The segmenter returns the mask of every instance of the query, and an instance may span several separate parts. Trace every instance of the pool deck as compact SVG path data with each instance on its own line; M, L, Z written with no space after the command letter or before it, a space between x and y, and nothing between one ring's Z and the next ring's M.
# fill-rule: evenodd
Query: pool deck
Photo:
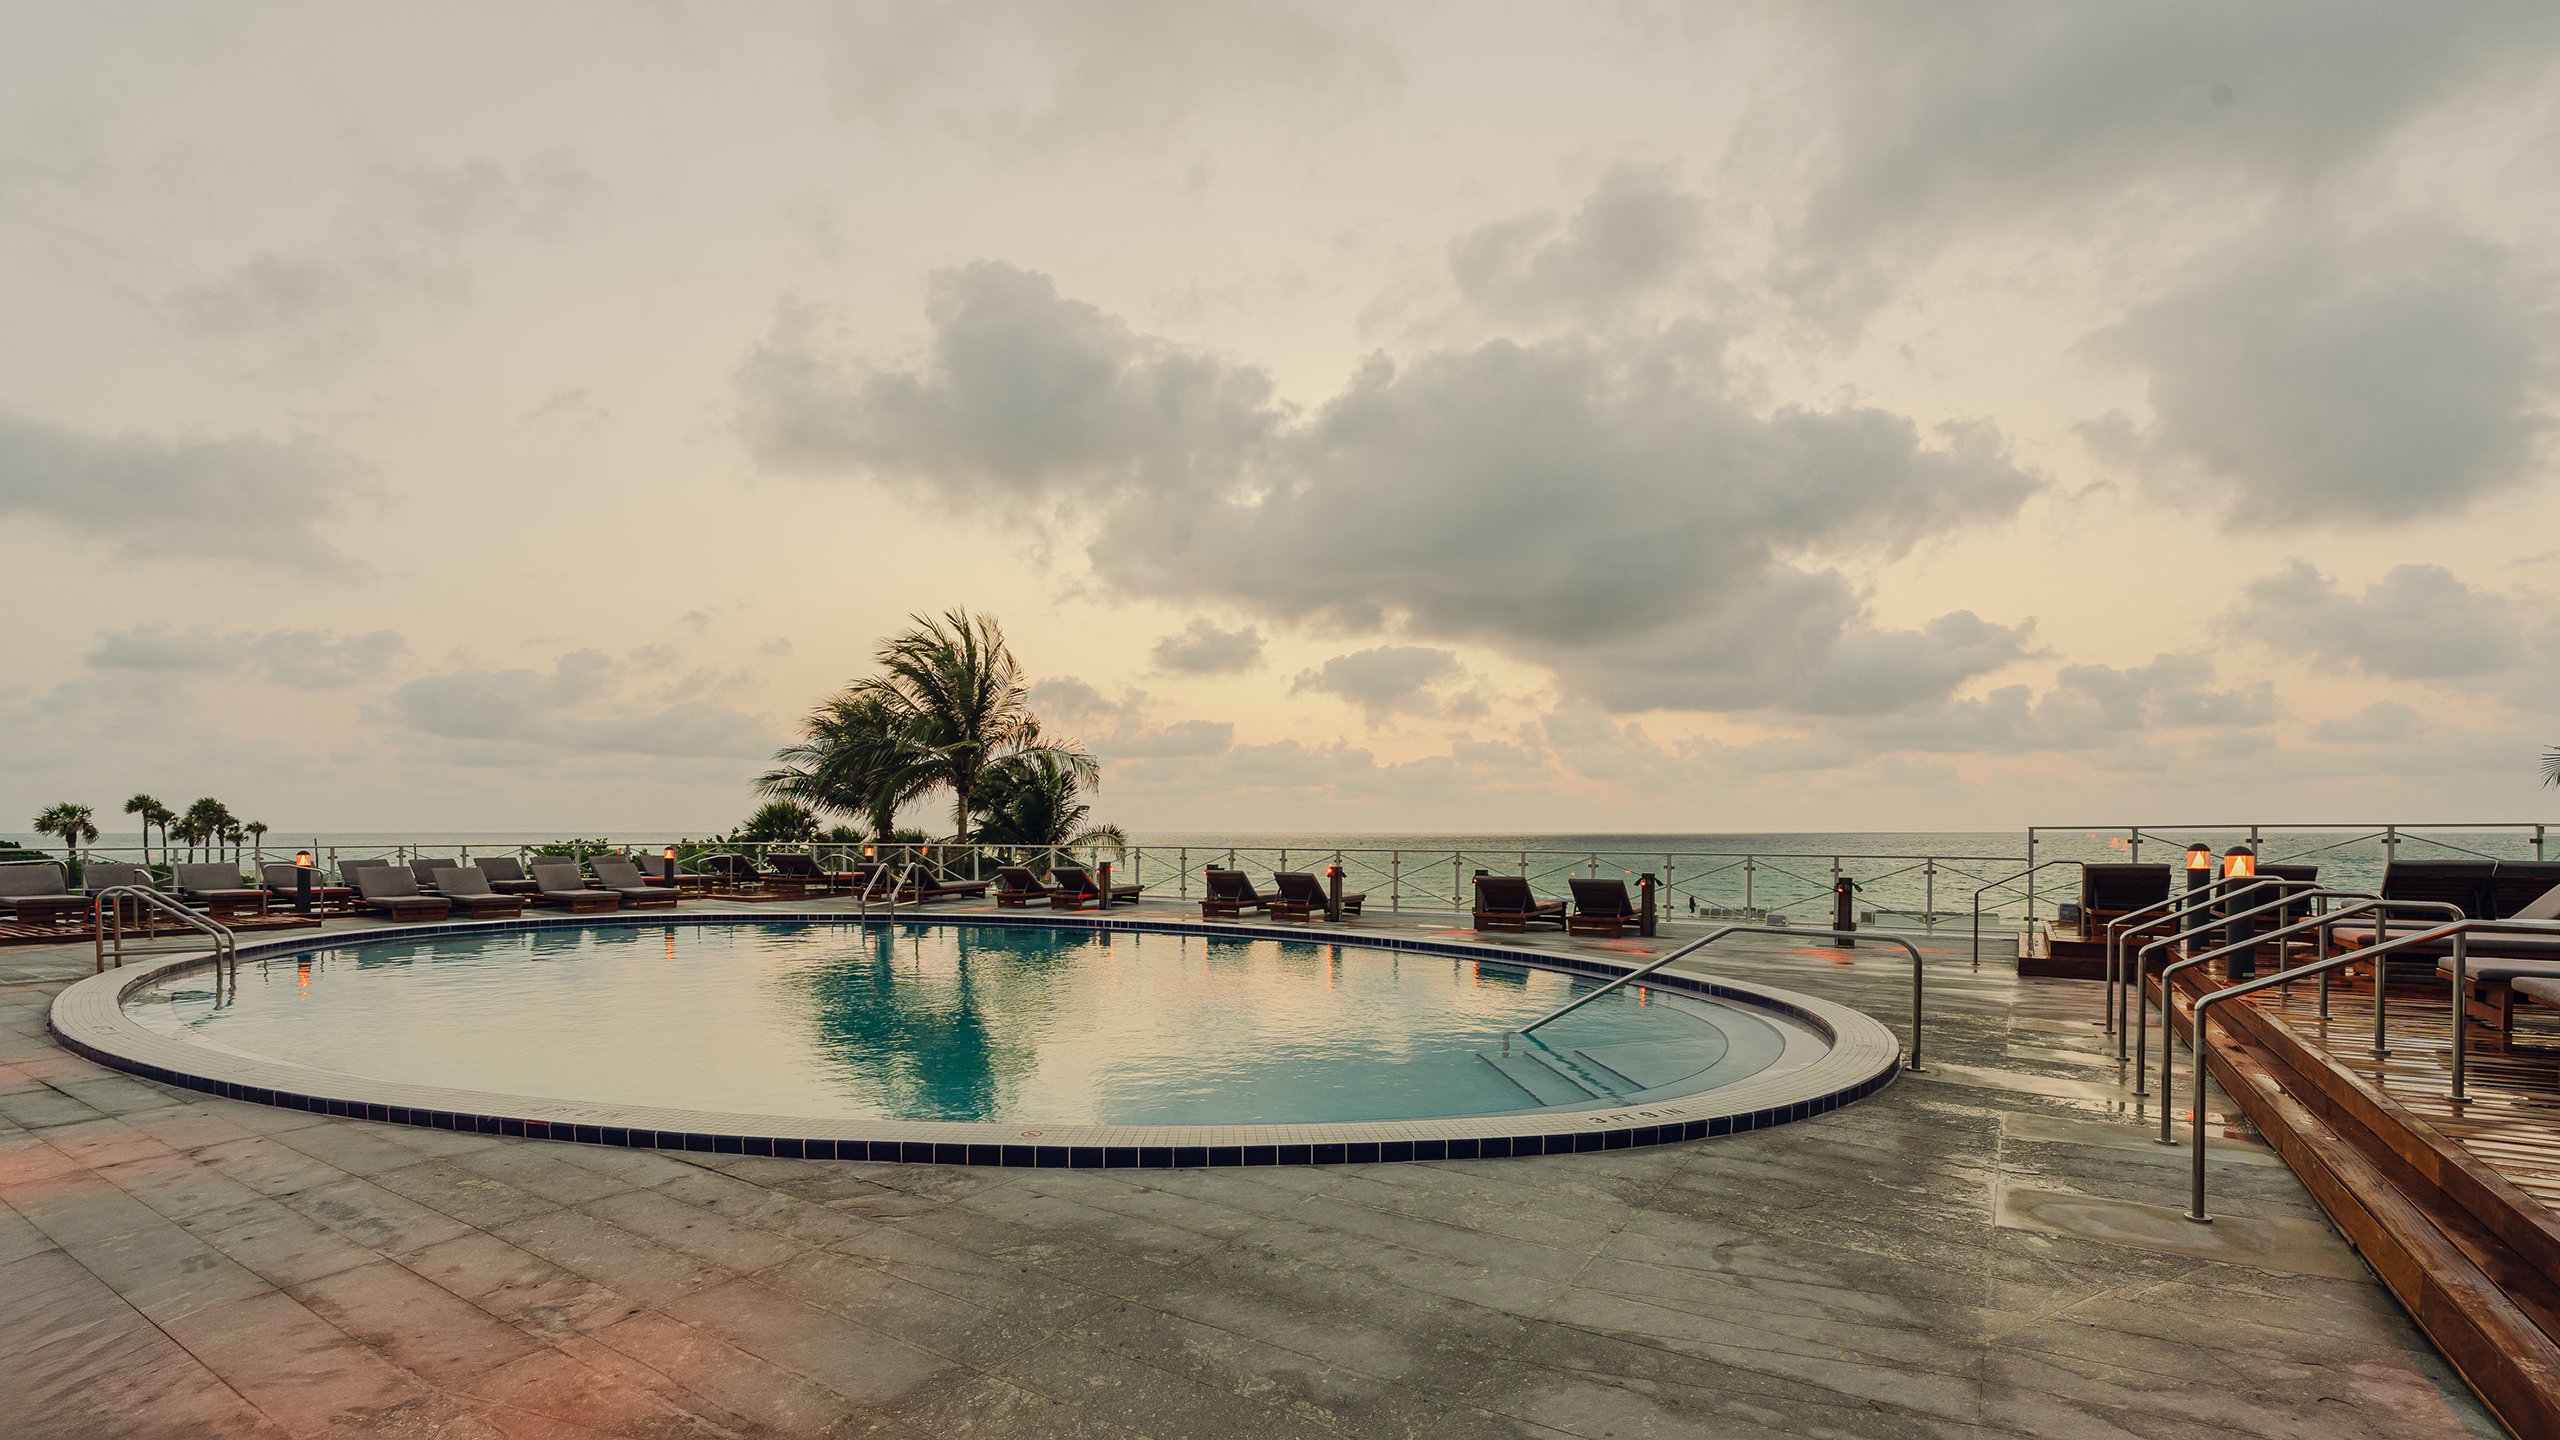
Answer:
M1640 1150L1526 1159L1209 1171L1031 1171L636 1152L379 1125L210 1098L117 1074L62 1050L44 1025L52 995L91 968L87 945L0 951L0 1428L8 1436L1409 1436L2432 1436L2500 1433L2276 1157L2243 1135L2216 1142L2213 1227L2182 1221L2186 1152L2155 1146L2100 1039L2095 985L2018 979L2005 956L1971 970L1955 937L1929 951L1928 1067L1843 1110L1761 1132ZM1855 1005L1904 1033L1910 968L1899 950L1736 938L1709 969ZM1678 944L1686 925L1656 941L1505 940L1632 957ZM1447 916L1370 917L1359 930L1451 938Z

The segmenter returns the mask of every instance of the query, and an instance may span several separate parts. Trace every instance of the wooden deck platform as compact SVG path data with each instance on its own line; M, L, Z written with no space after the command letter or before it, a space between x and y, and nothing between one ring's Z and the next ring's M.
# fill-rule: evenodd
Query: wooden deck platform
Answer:
M2441 986L2411 993L2395 983L2386 999L2386 1055L2374 1055L2372 990L2333 989L2328 1017L2319 1015L2316 985L2305 983L2217 1012L2211 1059L2215 1077L2283 1157L2440 1349L2508 1425L2521 1435L2560 1435L2560 1011L2520 1017L2516 1044L2501 1050L2485 1026L2472 1029L2465 1102L2449 1098L2452 1007ZM2208 983L2191 971L2181 976L2175 1024L2191 1035L2187 1008Z
M0 922L0 946L49 945L90 942L94 934L89 924L47 926ZM264 916L247 915L224 919L220 922L238 934L317 928L321 920L290 913L277 913ZM171 938L191 933L183 927L164 923L155 931L127 930L127 938Z

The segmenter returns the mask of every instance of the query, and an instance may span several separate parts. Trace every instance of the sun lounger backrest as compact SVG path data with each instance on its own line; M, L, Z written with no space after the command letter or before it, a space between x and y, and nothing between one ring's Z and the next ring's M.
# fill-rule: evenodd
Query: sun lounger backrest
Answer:
M2170 866L2163 864L2091 864L2083 869L2081 900L2083 910L2122 913L2141 908L2167 898L2171 879Z
M83 879L85 888L92 893L121 886L134 886L157 889L155 881L141 866L122 862L91 862L84 867Z
M53 861L0 863L0 897L29 898L66 894L63 868Z
M1050 873L1050 881L1052 885L1072 893L1089 895L1097 893L1094 881L1086 870L1078 866L1053 866Z
M1237 870L1212 870L1205 872L1209 896L1214 899L1259 903L1263 900L1245 873Z
M520 860L511 856L490 856L480 858L476 863L484 878L493 881L521 881L528 878Z
M358 871L365 869L390 867L391 860L380 858L368 859L347 859L339 861L338 866L341 879L345 885L354 886L356 883L355 877Z
M828 878L813 855L791 852L769 854L768 861L774 872L791 878L823 880Z
M627 858L620 856L599 856L589 862L597 879L607 886L615 888L638 888L646 886L647 882L644 876Z
M360 867L354 874L354 884L366 900L420 898L422 893L414 874L409 870L388 865Z
M453 858L421 858L411 860L409 867L413 877L423 886L432 886L437 869L444 868L458 868L462 862Z
M1308 872L1274 872L1273 877L1276 892L1284 899L1314 904L1329 904L1326 893L1313 874Z
M2387 863L2381 893L2385 898L2450 903L2461 907L2468 916L2481 917L2489 903L2489 894L2496 867L2492 861L2394 861Z
M2495 866L2489 890L2489 918L2553 918L2522 916L2521 911L2543 898L2554 886L2560 886L2560 862L2498 861Z
M224 863L201 863L197 864L180 864L175 867L175 880L181 889L196 891L233 890L243 888L242 876L235 865Z
M563 857L536 858L531 867L533 879L546 894L586 889L577 860Z
M1043 888L1038 880L1028 868L1017 866L999 867L998 876L999 889L1009 893L1040 893Z
M1586 916L1620 915L1632 916L1638 913L1631 902L1623 881L1614 879L1572 878L1568 881L1576 909Z
M1475 878L1477 908L1490 912L1531 910L1535 908L1534 896L1525 877L1492 875Z
M434 871L435 888L447 896L464 897L488 897L496 894L484 872L475 867L462 867L447 863Z

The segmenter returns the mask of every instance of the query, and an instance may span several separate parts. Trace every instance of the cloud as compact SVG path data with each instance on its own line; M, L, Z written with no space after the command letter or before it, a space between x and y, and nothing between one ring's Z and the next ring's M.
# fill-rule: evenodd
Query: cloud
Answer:
M2008 753L2110 750L2148 743L2163 732L2196 731L2216 735L2226 746L2232 733L2261 730L2284 713L2271 683L2263 680L2218 687L2216 667L2208 656L2191 654L2161 654L2142 666L2066 665L2056 672L2053 683L2041 693L2024 684L2001 686L1979 697L1962 698L1885 717L1852 717L1831 733L1837 739L1854 739L1870 746L1928 753Z
M375 494L362 465L344 451L315 440L277 441L255 436L171 440L135 433L103 437L0 410L0 515L22 515L109 545L118 557L133 560L200 559L241 563L341 579L366 572L321 536L321 528L346 516L352 502Z
M2209 263L2093 340L2094 351L2146 373L2152 417L2142 425L2117 416L2088 429L2101 450L2145 467L2162 488L2222 512L2234 528L2388 521L2452 512L2535 478L2537 443L2548 426L2541 405L2551 357L2544 337L2550 311L2502 251L2451 232L2419 229L2368 240L2346 239L2326 228L2306 237L2269 237Z
M2252 582L2232 612L2236 626L2280 651L2299 651L2323 661L2350 664L2370 674L2402 680L2455 679L2503 671L2516 663L2527 650L2519 616L2510 601L2469 587L2444 568L2431 565L2398 565L2359 594L2346 591L2306 562L2295 560L2284 570Z
M1400 710L1437 710L1440 700L1429 692L1436 686L1465 674L1454 652L1420 646L1384 646L1332 657L1320 666L1300 673L1292 683L1291 693L1321 693L1334 695L1360 708L1373 724Z
M1814 305L1864 308L1887 294L1886 272L1950 242L2094 204L2127 208L2144 217L2272 191L2301 192L2371 156L2420 117L2533 82L2560 27L2560 12L2531 0L2454 7L2401 5L2389 0L2292 0L2236 6L2205 0L2039 7L1984 0L1917 6L1870 0L1792 11L1818 57L1801 72L1818 78L1809 163L1817 175L1785 244L1787 284Z
M1622 167L1606 173L1575 213L1566 218L1545 211L1482 226L1459 237L1449 248L1449 266L1461 293L1472 303L1496 316L1534 318L1557 313L1600 318L1673 279L1700 252L1704 210L1701 199L1678 188L1666 172Z
M1250 625L1228 631L1204 620L1193 620L1181 631L1160 637L1151 650L1151 659L1158 670L1191 675L1235 674L1258 668L1264 660L1265 642L1258 628Z
M1395 56L1373 35L1313 5L1276 0L1214 6L1185 5L1175 0L1103 0L1063 7L1026 0L965 0L944 6L858 6L841 11L833 58L837 94L847 111L894 132L918 116L1000 152L1045 152L1101 136L1159 143L1182 132L1197 114L1223 105L1282 104L1312 112L1339 109L1391 87L1399 76Z
M2315 724L2307 731L2311 738L2328 743L2362 745L2399 743L2415 738L2423 727L2423 717L2416 709L2396 701L2383 700L2372 703L2350 716L2335 718Z
M1100 584L1142 597L1242 609L1266 618L1473 643L1544 666L1611 705L1758 703L1848 707L1925 699L2023 652L2025 632L1955 613L1915 632L1879 628L1850 582L1808 558L1891 559L1934 537L2008 518L2037 487L1987 425L1942 426L1926 435L1907 417L1860 404L1756 410L1725 366L1721 338L1693 324L1634 341L1495 342L1398 364L1374 356L1338 394L1308 415L1281 406L1267 372L1142 335L1029 273L985 261L937 276L929 295L933 337L922 360L906 368L871 369L830 353L791 312L737 373L741 430L767 469L866 476L911 492L967 499L1008 518L1070 512L1090 527L1089 561ZM1775 614L1817 653L1772 694L1752 687L1778 673L1733 627ZM1877 686L1825 667L1883 662L1900 680ZM1828 632L1779 601L1812 598Z
M495 763L563 756L648 756L746 761L768 758L780 740L766 722L705 698L681 699L653 705L641 696L650 677L651 666L619 661L596 649L583 649L559 656L548 670L462 668L419 677L391 691L383 709L393 722L424 737L465 744L461 755Z
M221 631L199 626L181 631L163 623L98 634L83 660L92 670L209 675L243 674L293 689L316 691L342 689L380 676L408 650L404 636L388 629L342 636L315 630Z
M1070 729L1089 752L1106 760L1158 760L1221 754L1233 746L1233 722L1188 719L1160 725L1150 721L1151 699L1144 691L1129 690L1115 701L1079 677L1063 676L1040 680L1031 686L1027 698L1052 739L1062 738L1062 729Z
M470 299L475 279L466 244L487 232L555 235L592 201L601 187L591 173L564 155L547 152L511 166L476 158L452 165L379 164L358 179L325 236L300 244L261 251L228 267L181 283L166 297L170 314L181 326L205 338L267 346L288 364L320 365L374 345L386 318L403 310L444 308Z

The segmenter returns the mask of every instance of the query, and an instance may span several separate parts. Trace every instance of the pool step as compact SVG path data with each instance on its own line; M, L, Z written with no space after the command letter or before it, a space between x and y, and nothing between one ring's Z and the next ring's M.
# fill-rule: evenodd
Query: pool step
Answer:
M1515 1046L1509 1054L1493 1051L1477 1051L1478 1057L1541 1105L1577 1105L1608 1096L1610 1092L1559 1067L1534 1049Z

